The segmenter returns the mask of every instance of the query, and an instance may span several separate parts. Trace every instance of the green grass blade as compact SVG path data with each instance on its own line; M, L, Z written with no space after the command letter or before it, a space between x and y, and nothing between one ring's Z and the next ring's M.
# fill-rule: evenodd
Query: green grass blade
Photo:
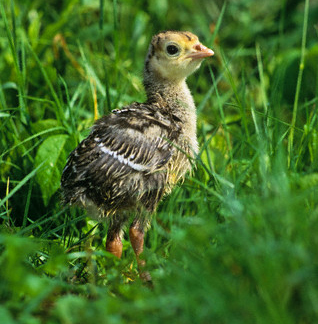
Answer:
M294 140L294 134L296 123L300 92L302 81L305 62L306 41L307 37L308 20L309 10L309 0L305 1L304 13L303 28L302 35L301 54L297 82L294 103L293 110L292 119L290 127L290 132L288 140L288 167L290 167L293 156Z
M64 119L64 114L62 102L61 102L55 89L51 81L44 68L42 63L39 59L35 52L30 44L31 43L26 42L28 48L35 60L50 90L52 96L56 105L57 109L56 117L61 123Z
M23 44L21 47L21 59L19 59L17 47L16 34L16 22L15 18L13 5L13 1L10 2L11 14L13 27L12 25L12 32L11 32L8 21L2 1L0 3L0 13L2 17L4 23L6 34L7 39L9 43L9 46L13 60L13 62L17 79L19 85L18 89L19 97L18 95L19 103L19 107L21 115L21 119L23 123L27 124L28 116L27 118L26 104L24 100L25 96L25 81L23 77L25 73L24 68L24 57L25 59ZM21 62L22 66L19 65L19 61Z
M4 198L0 200L0 206L3 206L6 201L8 200L19 190L33 177L34 177L38 170L43 166L44 162L43 162L36 168L21 180L17 186L15 186L13 190L11 190L9 194Z
M53 127L53 128L42 131L31 136L22 141L15 145L11 147L7 150L3 152L0 156L1 159L4 155L5 155L11 151L28 142L34 139L43 135L45 135L52 132L59 131L64 131L66 130L62 127Z

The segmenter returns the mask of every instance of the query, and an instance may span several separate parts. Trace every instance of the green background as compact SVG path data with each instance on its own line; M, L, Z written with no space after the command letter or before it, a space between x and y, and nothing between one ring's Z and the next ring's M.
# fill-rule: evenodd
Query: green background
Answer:
M216 1L164 0L80 1L0 0L0 319L5 324L18 323L245 323L318 323L318 133L317 124L318 78L318 1L282 0L255 1L251 0ZM139 280L133 251L125 235L123 257L120 261L104 251L107 226L91 221L83 210L63 208L60 204L59 182L68 154L87 134L96 117L134 101L143 101L145 96L142 86L142 71L148 44L153 34L165 29L188 30L198 35L202 43L215 51L215 56L205 60L198 72L187 80L198 109L198 135L201 148L196 160L194 172L161 203L146 238L145 258L153 280L151 287Z

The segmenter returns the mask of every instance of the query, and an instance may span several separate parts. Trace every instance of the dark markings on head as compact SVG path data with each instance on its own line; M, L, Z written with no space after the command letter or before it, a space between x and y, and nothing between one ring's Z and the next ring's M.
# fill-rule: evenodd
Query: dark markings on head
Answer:
M187 37L187 38L190 42L192 39L192 37L186 32L182 32L174 30L165 30L161 32L160 33L160 34L173 33L180 33Z
M182 32L183 35L187 37L190 42L192 39L186 32Z
M154 56L155 52L155 49L154 44L151 44L150 46L148 59L149 59Z

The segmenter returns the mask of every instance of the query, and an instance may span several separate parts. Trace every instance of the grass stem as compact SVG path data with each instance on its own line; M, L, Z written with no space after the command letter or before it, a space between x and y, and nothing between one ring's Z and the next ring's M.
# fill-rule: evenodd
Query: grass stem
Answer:
M296 89L294 102L293 109L292 119L290 127L290 131L288 139L288 167L290 168L293 157L294 145L294 135L297 117L298 106L301 87L303 74L305 63L305 59L306 43L308 23L309 7L309 0L305 0L304 15L302 35L301 54L300 58L299 71L298 73Z

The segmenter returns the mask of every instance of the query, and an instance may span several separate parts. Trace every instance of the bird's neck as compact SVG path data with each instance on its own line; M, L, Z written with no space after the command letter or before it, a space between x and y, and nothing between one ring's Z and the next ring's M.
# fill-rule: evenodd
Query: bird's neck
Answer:
M165 79L161 79L156 76L149 75L144 78L144 85L147 97L147 102L156 102L160 98L168 105L172 112L178 115L183 115L186 111L186 115L190 114L196 116L196 110L192 95L186 83L185 79L178 81L170 82Z
M161 80L158 77L154 78L150 76L144 78L144 85L147 96L147 102L158 102L163 101L169 108L170 112L179 118L182 122L185 137L189 137L192 146L195 151L197 150L197 145L196 124L197 120L196 109L194 101L185 79L178 82L169 82L166 80Z

